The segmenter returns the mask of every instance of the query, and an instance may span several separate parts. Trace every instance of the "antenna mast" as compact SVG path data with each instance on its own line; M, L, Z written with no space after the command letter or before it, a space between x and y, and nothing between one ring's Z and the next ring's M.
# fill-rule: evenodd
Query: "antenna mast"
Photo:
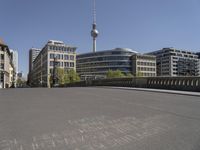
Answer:
M93 24L96 24L96 0L93 0Z

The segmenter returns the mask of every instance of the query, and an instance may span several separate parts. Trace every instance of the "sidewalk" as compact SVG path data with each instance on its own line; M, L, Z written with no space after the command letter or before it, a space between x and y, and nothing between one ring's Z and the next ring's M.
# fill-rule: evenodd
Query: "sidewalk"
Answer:
M200 97L200 92L196 92L184 91L172 90L158 89L143 88L139 88L125 87L106 87L108 88L117 89L132 90L140 91L153 92L164 93L173 94L184 95L191 96L195 96Z

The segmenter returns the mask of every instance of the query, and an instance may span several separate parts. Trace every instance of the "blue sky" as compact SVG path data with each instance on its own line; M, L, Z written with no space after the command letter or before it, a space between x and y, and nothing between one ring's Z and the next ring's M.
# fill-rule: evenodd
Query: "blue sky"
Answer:
M97 27L100 33L100 34L97 40L97 50L104 50L118 47L131 48L142 53L159 49L165 47L172 47L196 51L200 51L200 0L97 0ZM19 71L28 72L28 51L31 47L42 48L49 39L61 40L68 44L73 45L78 47L77 52L82 53L92 51L92 40L90 35L92 20L92 0L0 0L0 36L10 48L18 50L19 54Z

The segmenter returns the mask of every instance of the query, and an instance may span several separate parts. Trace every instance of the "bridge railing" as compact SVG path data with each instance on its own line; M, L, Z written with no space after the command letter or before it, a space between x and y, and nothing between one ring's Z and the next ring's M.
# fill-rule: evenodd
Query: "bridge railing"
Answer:
M77 87L96 86L108 86L127 87L131 87L146 88L165 89L174 90L193 91L200 92L200 77L136 77L132 78L120 78L104 79L96 80L82 81L74 83L66 84L61 87Z

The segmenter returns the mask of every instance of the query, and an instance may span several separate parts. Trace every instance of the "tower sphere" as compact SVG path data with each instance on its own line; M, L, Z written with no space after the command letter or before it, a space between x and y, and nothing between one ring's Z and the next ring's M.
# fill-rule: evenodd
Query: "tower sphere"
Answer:
M99 33L97 29L93 29L91 32L91 36L94 38L96 38L97 37Z

